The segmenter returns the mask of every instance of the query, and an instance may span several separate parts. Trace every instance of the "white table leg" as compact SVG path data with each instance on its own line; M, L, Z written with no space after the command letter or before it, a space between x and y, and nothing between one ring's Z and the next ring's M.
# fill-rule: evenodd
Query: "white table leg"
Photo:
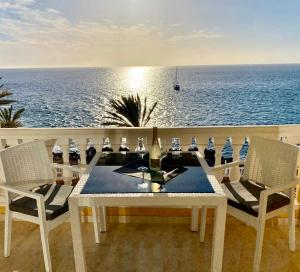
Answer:
M94 206L92 206L92 217L94 229L95 241L96 243L100 243L100 238L99 221L99 214L98 209L99 211L98 207Z
M4 257L8 257L10 256L11 248L11 244L12 226L12 218L11 211L10 211L8 206L6 207L5 216L5 227L4 234L5 232L4 239Z
M213 241L212 249L211 270L213 272L217 272L222 271L223 254L224 244L225 231L226 219L226 213L227 207L225 202L224 204L220 205L215 208L214 224Z
M98 207L99 211L100 221L100 226L101 232L106 232L107 230L106 214L106 207L104 206L100 206L102 207Z
M291 188L290 191L289 195L290 197L290 203L288 212L288 216L289 234L289 248L291 251L295 251L295 194L296 188Z
M202 206L201 211L201 217L200 234L200 242L204 242L205 237L206 225L207 209L207 207L206 206Z
M191 231L198 231L198 217L199 207L197 206L192 206L191 215Z
M82 237L81 225L80 214L80 210L77 203L77 200L73 198L69 198L70 221L71 225L72 236L74 255L75 263L75 267L77 272L85 272L86 270L86 266L84 253Z
M49 245L48 236L48 232L46 222L42 222L44 221L42 219L40 223L40 231L42 247L44 260L45 264L45 268L46 272L52 272L52 268L50 252Z

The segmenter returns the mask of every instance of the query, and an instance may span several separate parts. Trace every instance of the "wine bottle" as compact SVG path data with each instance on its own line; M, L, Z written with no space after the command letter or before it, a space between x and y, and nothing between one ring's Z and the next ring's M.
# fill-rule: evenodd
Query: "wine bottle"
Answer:
M159 171L160 169L161 150L159 145L158 138L158 131L157 127L153 127L153 133L152 144L150 148L149 161L149 166L150 170L155 171Z

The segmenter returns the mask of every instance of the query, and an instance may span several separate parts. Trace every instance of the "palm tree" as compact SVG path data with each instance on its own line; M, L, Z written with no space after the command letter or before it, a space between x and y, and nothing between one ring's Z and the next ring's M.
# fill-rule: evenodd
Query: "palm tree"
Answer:
M103 117L110 120L103 122L102 121L102 125L115 125L119 127L143 127L147 125L150 120L152 112L158 106L156 101L148 110L147 103L147 99L145 96L143 108L140 98L138 94L136 96L130 95L127 97L123 96L119 99L113 99L109 102L111 107L114 111L108 110L106 112L106 116Z
M21 127L22 125L19 119L20 119L21 115L24 111L24 108L17 110L14 114L12 106L9 107L5 107L2 109L0 109L0 127L3 128L12 128ZM8 90L4 90L3 88L4 84L0 84L0 106L5 106L13 103L17 101L12 99L8 99L5 97L11 96L13 93ZM0 77L1 81L2 77Z
M19 120L21 116L25 109L23 108L20 109L13 113L13 107L11 106L8 108L6 108L0 109L0 124L1 128L14 128L21 127L22 125L22 124Z
M10 99L6 99L6 97L11 96L13 93L8 90L4 90L2 89L4 85L5 84L0 84L0 105L8 105L17 101ZM2 78L3 77L0 77L0 81Z

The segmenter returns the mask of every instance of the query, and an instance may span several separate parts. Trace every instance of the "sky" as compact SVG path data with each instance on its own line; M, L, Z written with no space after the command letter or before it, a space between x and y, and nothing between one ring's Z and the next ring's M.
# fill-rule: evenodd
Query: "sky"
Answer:
M224 64L289 63L300 63L300 0L294 0L122 0L0 0L0 68L21 67L68 67L137 66L211 65Z

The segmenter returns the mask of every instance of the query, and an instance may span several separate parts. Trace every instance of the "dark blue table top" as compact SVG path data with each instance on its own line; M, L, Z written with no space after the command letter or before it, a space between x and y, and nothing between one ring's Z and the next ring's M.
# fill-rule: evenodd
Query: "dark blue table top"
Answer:
M170 152L162 161L162 167L163 169L180 167L185 170L167 182L166 184L162 185L154 181L147 181L137 177L133 177L119 172L118 171L122 166L133 163L146 164L149 158L147 153L142 163L138 154L134 153L128 153L124 154L118 153L102 154L95 166L92 170L88 179L81 193L84 194L97 194L120 193L150 193L148 192L160 193L215 193L195 154L192 152L182 152L179 157L177 156L173 156ZM148 186L140 186L144 182L148 182Z

